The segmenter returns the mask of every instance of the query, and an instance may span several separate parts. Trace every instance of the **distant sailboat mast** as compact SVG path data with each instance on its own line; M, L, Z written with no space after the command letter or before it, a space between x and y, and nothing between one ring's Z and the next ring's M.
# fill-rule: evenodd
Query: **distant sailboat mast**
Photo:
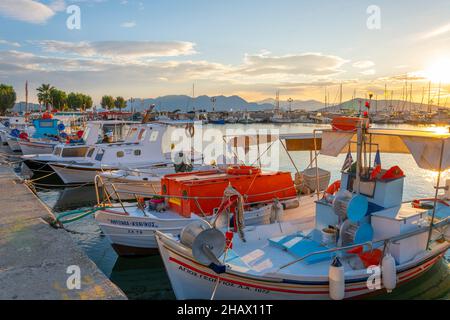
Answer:
M26 100L25 104L26 102L25 108L25 112L28 113L28 81L26 81L25 86L25 96Z

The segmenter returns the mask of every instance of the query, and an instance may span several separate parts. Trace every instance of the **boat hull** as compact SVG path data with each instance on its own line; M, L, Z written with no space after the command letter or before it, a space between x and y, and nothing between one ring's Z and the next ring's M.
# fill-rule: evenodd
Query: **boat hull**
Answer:
M15 138L8 137L7 139L7 143L10 149L14 152L20 152L21 150L19 143Z
M190 218L185 218L181 217L177 219L157 219L149 217L136 217L115 213L109 210L103 210L96 213L95 218L100 228L110 242L112 246L120 256L128 256L154 254L158 253L158 247L155 235L156 231L160 231L172 234L178 237L184 227L194 221L198 221L198 216ZM272 208L270 204L264 207L250 211L245 211L245 225L252 225L269 224L270 218Z
M164 234L158 233L156 237L160 253L177 299L183 300L188 299L210 299L219 276L220 280L213 299L222 300L320 300L329 299L329 284L327 276L322 279L315 279L307 276L294 280L260 276L251 276L235 271L228 271L219 275L206 266L199 263L194 260L189 250L182 248ZM397 284L403 284L423 274L439 261L444 254L446 249L435 252L431 252L418 261L400 266L397 273ZM368 274L360 274L347 278L345 288L345 299L354 298L385 292L383 287L377 290L370 290L367 285Z
M86 183L94 183L95 176L101 172L100 170L93 168L74 168L67 165L61 164L48 164L56 173L59 177L65 184Z
M53 144L42 142L36 142L20 141L19 143L21 150L24 155L41 154L51 154L53 151L55 144Z

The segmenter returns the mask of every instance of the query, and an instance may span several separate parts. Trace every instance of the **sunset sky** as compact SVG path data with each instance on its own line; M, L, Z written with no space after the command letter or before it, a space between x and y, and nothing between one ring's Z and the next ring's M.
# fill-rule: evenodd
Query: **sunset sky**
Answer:
M348 0L311 1L289 0L274 1L258 0L153 0L149 1L119 0L42 1L24 0L0 0L0 82L14 85L19 101L24 100L24 83L28 79L31 101L36 101L35 90L41 83L48 83L67 91L77 91L91 94L96 104L104 93L116 96L147 98L170 94L192 94L192 84L195 83L195 95L239 95L252 102L275 97L276 90L280 90L281 100L286 98L324 100L326 86L332 102L336 100L339 84L343 83L344 99L350 99L356 89L356 95L362 97L370 91L382 99L386 83L389 93L394 90L394 98L401 98L405 78L413 87L414 100L420 102L424 88L428 89L428 82L433 81L432 98L441 82L441 105L445 104L450 86L450 0L421 1L415 0L382 1ZM70 30L65 24L69 16L65 8L77 4L81 14L81 29ZM373 17L372 4L380 8L379 28L368 28L367 23Z

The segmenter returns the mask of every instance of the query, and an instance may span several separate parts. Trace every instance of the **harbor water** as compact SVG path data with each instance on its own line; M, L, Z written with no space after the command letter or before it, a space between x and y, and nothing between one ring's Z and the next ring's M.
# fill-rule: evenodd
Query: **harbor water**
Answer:
M68 224L66 228L71 231L71 235L103 272L131 299L175 299L169 280L164 269L162 261L159 256L126 258L118 257L105 237L101 233L91 215L81 220ZM374 297L376 299L450 299L450 271L448 262L450 258L448 251L445 258L423 276L395 289L392 293ZM404 193L403 197L405 201L420 198L431 197L435 194L433 187L436 181L437 174L425 170L419 169L410 155L395 155L381 154L381 160L383 168L388 168L394 165L399 165L406 175ZM90 186L85 186L65 188L51 188L47 186L36 186L37 194L55 213L92 206L96 203L94 188ZM262 128L278 130L282 133L312 132L319 125L307 124L289 124L283 125L261 124L251 124L252 129ZM319 166L332 172L331 181L339 179L339 171L346 155L342 155L338 158L326 157L319 157ZM310 162L310 153L292 152L291 154L298 169L303 171ZM279 156L280 170L288 170L295 173L295 169L285 152L280 151ZM206 125L205 128L213 128L225 133L227 129L240 129L245 130L249 125ZM388 126L407 130L412 127L403 125L399 126ZM436 128L423 127L420 129L436 130ZM443 181L450 178L448 174L443 177Z

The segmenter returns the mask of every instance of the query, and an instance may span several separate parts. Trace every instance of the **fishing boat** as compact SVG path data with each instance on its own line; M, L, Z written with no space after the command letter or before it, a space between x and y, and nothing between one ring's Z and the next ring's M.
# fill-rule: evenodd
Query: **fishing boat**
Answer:
M315 227L295 225L288 222L249 227L245 227L239 235L228 228L218 228L206 221L188 225L179 236L163 231L156 232L156 238L161 256L177 299L346 299L390 292L398 286L420 276L436 264L449 248L450 233L448 228L450 209L448 188L444 195L439 195L441 172L450 168L450 133L442 134L431 132L366 128L362 120L356 124L357 130L344 131L329 129L314 132L322 132L320 155L335 156L347 152L339 185L334 183L323 193L318 193L314 209ZM420 168L439 171L433 198L403 203L403 188L405 174L400 167L381 168L380 152L411 154ZM302 145L294 136L284 139L289 151L299 150ZM370 155L376 151L375 162L371 167ZM351 152L356 152L356 163L352 160ZM310 214L306 208L303 214Z
M116 142L125 141L131 127L139 125L139 123L126 121L113 120L111 121L92 121L87 124L84 130L79 131L75 137L69 136L64 143L61 142L53 147L53 151L47 154L26 154L21 157L24 163L33 173L33 178L40 178L47 176L53 180L60 180L55 178L55 174L53 170L49 165L50 162L65 163L74 163L78 161L88 161L95 145L101 146Z
M23 134L18 141L17 140L23 155L32 154L51 154L55 146L68 136L64 131L66 126L58 119L47 117L43 117L41 118L32 120L32 123L35 129L34 133L30 136L27 134Z
M3 128L0 128L0 136L3 143L7 144L12 151L17 152L21 152L20 146L18 143L21 133L25 132L27 134L31 134L34 132L34 128L29 125L25 117L18 117L14 116L16 117L11 117L3 121Z
M82 183L93 183L96 175L104 171L118 170L123 169L134 169L154 167L170 163L173 163L168 156L162 152L162 139L167 126L155 123L149 124L141 124L130 129L130 132L124 142L111 143L100 145L95 145L89 149L84 158L76 161L68 162L49 162L49 166L53 169L65 184Z
M241 220L237 219L233 220L234 225L242 224L251 225L269 223L276 208L298 206L296 191L291 176L289 172L262 172L259 168L238 166L222 169L172 174L164 176L161 182L162 188L161 194L155 194L148 190L144 204L133 205L121 204L96 212L95 218L103 232L119 255L136 255L149 254L157 252L155 232L159 230L178 236L183 228L191 222L206 219L212 223L217 224L215 220L218 212L240 211L243 215ZM229 224L230 221L224 213L221 224ZM103 194L109 201L111 197L108 192L103 189ZM113 187L114 192L119 192L119 187ZM279 201L277 205L271 206L275 201Z
M126 169L110 171L100 173L99 185L100 187L104 186L106 190L115 201L119 198L122 200L132 200L136 197L144 197L146 193L161 194L161 179L166 175L181 172L212 170L217 166L192 163L192 159L186 159L182 151L178 155L179 159L174 162L155 166L151 168L141 169ZM116 190L113 190L113 185L115 186Z

